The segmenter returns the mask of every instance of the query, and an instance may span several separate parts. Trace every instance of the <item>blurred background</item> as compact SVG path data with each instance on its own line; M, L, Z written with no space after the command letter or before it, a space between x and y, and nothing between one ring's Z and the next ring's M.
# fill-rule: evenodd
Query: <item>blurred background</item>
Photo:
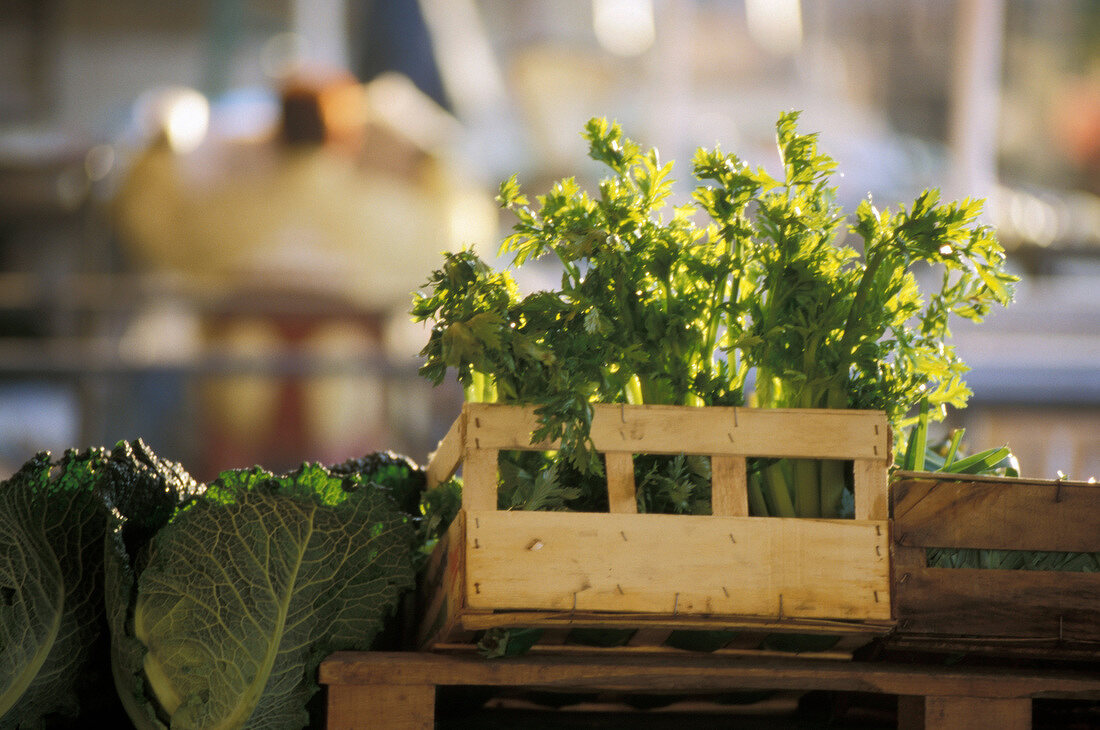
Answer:
M161 455L180 461L199 479L256 462L276 471L307 460L338 461L391 448L423 461L457 412L457 387L432 388L416 376L416 355L428 333L407 321L411 295L447 251L469 243L490 258L508 227L491 202L498 182L517 171L526 190L540 193L556 178L575 174L594 185L580 132L589 116L615 117L642 145L658 147L686 183L693 149L718 144L755 164L774 165L774 122L781 110L803 109L801 130L820 132L823 149L839 161L841 203L848 209L870 192L880 206L895 207L932 185L951 198L981 197L1021 280L1015 305L978 328L957 326L955 343L971 371L972 405L950 416L974 449L1010 444L1026 476L1100 476L1100 6L1096 0L833 0L205 0L3 0L0 4L0 471L8 475L33 453L142 437Z

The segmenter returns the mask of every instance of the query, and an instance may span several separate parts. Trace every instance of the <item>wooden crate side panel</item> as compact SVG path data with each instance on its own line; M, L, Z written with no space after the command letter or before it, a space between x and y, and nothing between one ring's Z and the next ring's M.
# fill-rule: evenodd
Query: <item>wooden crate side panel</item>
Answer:
M452 640L465 607L465 513L460 511L446 533L437 544L419 587L419 594L423 597L417 639L417 646L425 647L441 641Z
M899 633L908 634L931 634L945 636L1017 637L1070 642L1100 641L1100 573L924 568L911 567L895 581L894 596Z
M599 404L594 407L591 437L597 451L627 451L633 453L653 453L833 459L879 459L885 461L889 456L889 431L885 414L873 411L810 409L766 409L723 407L694 408L652 405L639 406ZM530 407L489 404L466 404L467 440L478 439L479 448L513 449L554 448L554 442L530 443L530 435L539 423Z
M603 611L689 615L725 614L856 619L890 619L887 523L864 521L661 515L483 511L467 513L466 594L469 608L491 610Z
M894 530L898 543L905 546L948 547L1074 552L1100 552L1100 486L1079 484L1067 485L1048 483L931 480L927 479L907 479L894 484L892 488Z

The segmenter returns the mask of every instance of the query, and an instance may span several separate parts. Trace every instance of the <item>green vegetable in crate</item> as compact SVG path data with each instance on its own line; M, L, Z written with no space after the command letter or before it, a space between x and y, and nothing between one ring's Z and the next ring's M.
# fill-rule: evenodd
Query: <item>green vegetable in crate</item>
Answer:
M581 509L599 508L598 491L585 487L584 476L601 470L588 438L592 402L609 402L814 408L884 409L897 430L906 426L919 398L927 397L938 417L944 404L963 406L970 392L961 378L966 368L948 343L951 315L980 322L992 306L1010 303L1014 278L1004 270L1003 251L988 228L978 224L979 202L940 203L936 191L924 191L909 208L880 212L866 199L849 220L836 204L829 178L836 164L817 149L816 135L797 133L797 113L781 114L776 129L784 176L778 178L718 149L698 151L694 159L694 205L672 206L671 163L661 163L656 150L644 152L615 125L593 118L585 129L590 156L611 171L592 196L567 177L532 204L513 177L501 185L499 200L518 220L502 247L517 267L551 254L562 267L561 288L520 297L508 271L494 271L469 250L449 255L413 302L413 319L433 322L421 373L438 385L453 367L470 400L534 403L541 421L535 438L560 438L567 462L581 475L580 498L568 504ZM841 464L794 461L766 465L749 480L753 513L786 516L835 516L842 510L845 482ZM705 494L666 494L651 500L642 493L642 509L650 502L701 506ZM916 273L923 268L939 276L937 286L921 292Z

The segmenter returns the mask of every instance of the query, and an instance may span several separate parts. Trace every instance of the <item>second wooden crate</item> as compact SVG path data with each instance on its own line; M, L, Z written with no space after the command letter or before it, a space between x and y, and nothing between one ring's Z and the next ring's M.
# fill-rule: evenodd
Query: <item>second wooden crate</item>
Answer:
M968 651L1062 659L1100 658L1100 573L1095 571L1095 556L1100 553L1100 485L1080 482L908 473L892 485L894 585L897 631L890 641L896 646L951 651ZM1043 569L996 569L961 560L958 567L933 564L928 550L950 551L964 557L979 557L976 551L1022 551L1021 560L1050 568L1083 557L1094 571ZM1001 553L1001 564L1014 565Z
M494 628L540 628L555 631L576 628L638 628L635 643L655 646L676 629L741 629L764 632L883 634L892 627L887 502L887 472L890 456L889 430L883 413L867 411L596 405L591 433L594 446L605 458L611 513L499 511L497 507L498 455L501 450L553 450L558 444L530 442L538 421L531 408L490 404L466 404L429 464L429 487L463 469L463 509L433 555L421 587L422 611L418 645L430 649L468 645L479 631ZM797 519L748 516L746 459L750 457L833 459L854 462L855 519ZM633 454L702 454L712 459L712 516L636 514Z

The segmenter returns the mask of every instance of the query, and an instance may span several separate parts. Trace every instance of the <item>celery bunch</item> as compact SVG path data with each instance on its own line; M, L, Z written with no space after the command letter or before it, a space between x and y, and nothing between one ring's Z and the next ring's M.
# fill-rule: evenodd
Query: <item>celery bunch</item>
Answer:
M884 409L897 431L910 424L915 403L925 397L938 417L944 405L964 406L969 393L962 378L966 368L948 343L951 315L979 322L993 306L1010 303L1014 278L1004 269L1004 255L991 230L979 224L980 202L942 203L931 189L897 212L877 210L868 198L849 217L839 208L830 178L837 164L818 150L816 135L798 133L794 112L781 115L775 129L784 174L778 178L718 149L699 149L692 162L696 184L689 204L672 205L672 163L662 163L656 150L644 151L616 125L594 118L585 127L590 156L609 170L593 196L568 177L531 203L514 177L500 185L499 203L517 216L514 228L501 247L516 267L550 255L561 265L561 287L520 297L508 271L493 271L470 250L450 255L414 300L413 319L433 321L421 373L438 384L452 368L472 399L535 404L541 420L537 438L560 438L569 466L583 475L601 471L588 439L592 402ZM793 462L761 465L750 482L750 502L755 513L788 516L836 516L843 511L845 480L842 463ZM672 493L642 502L701 503ZM938 284L922 292L917 273L933 274Z

